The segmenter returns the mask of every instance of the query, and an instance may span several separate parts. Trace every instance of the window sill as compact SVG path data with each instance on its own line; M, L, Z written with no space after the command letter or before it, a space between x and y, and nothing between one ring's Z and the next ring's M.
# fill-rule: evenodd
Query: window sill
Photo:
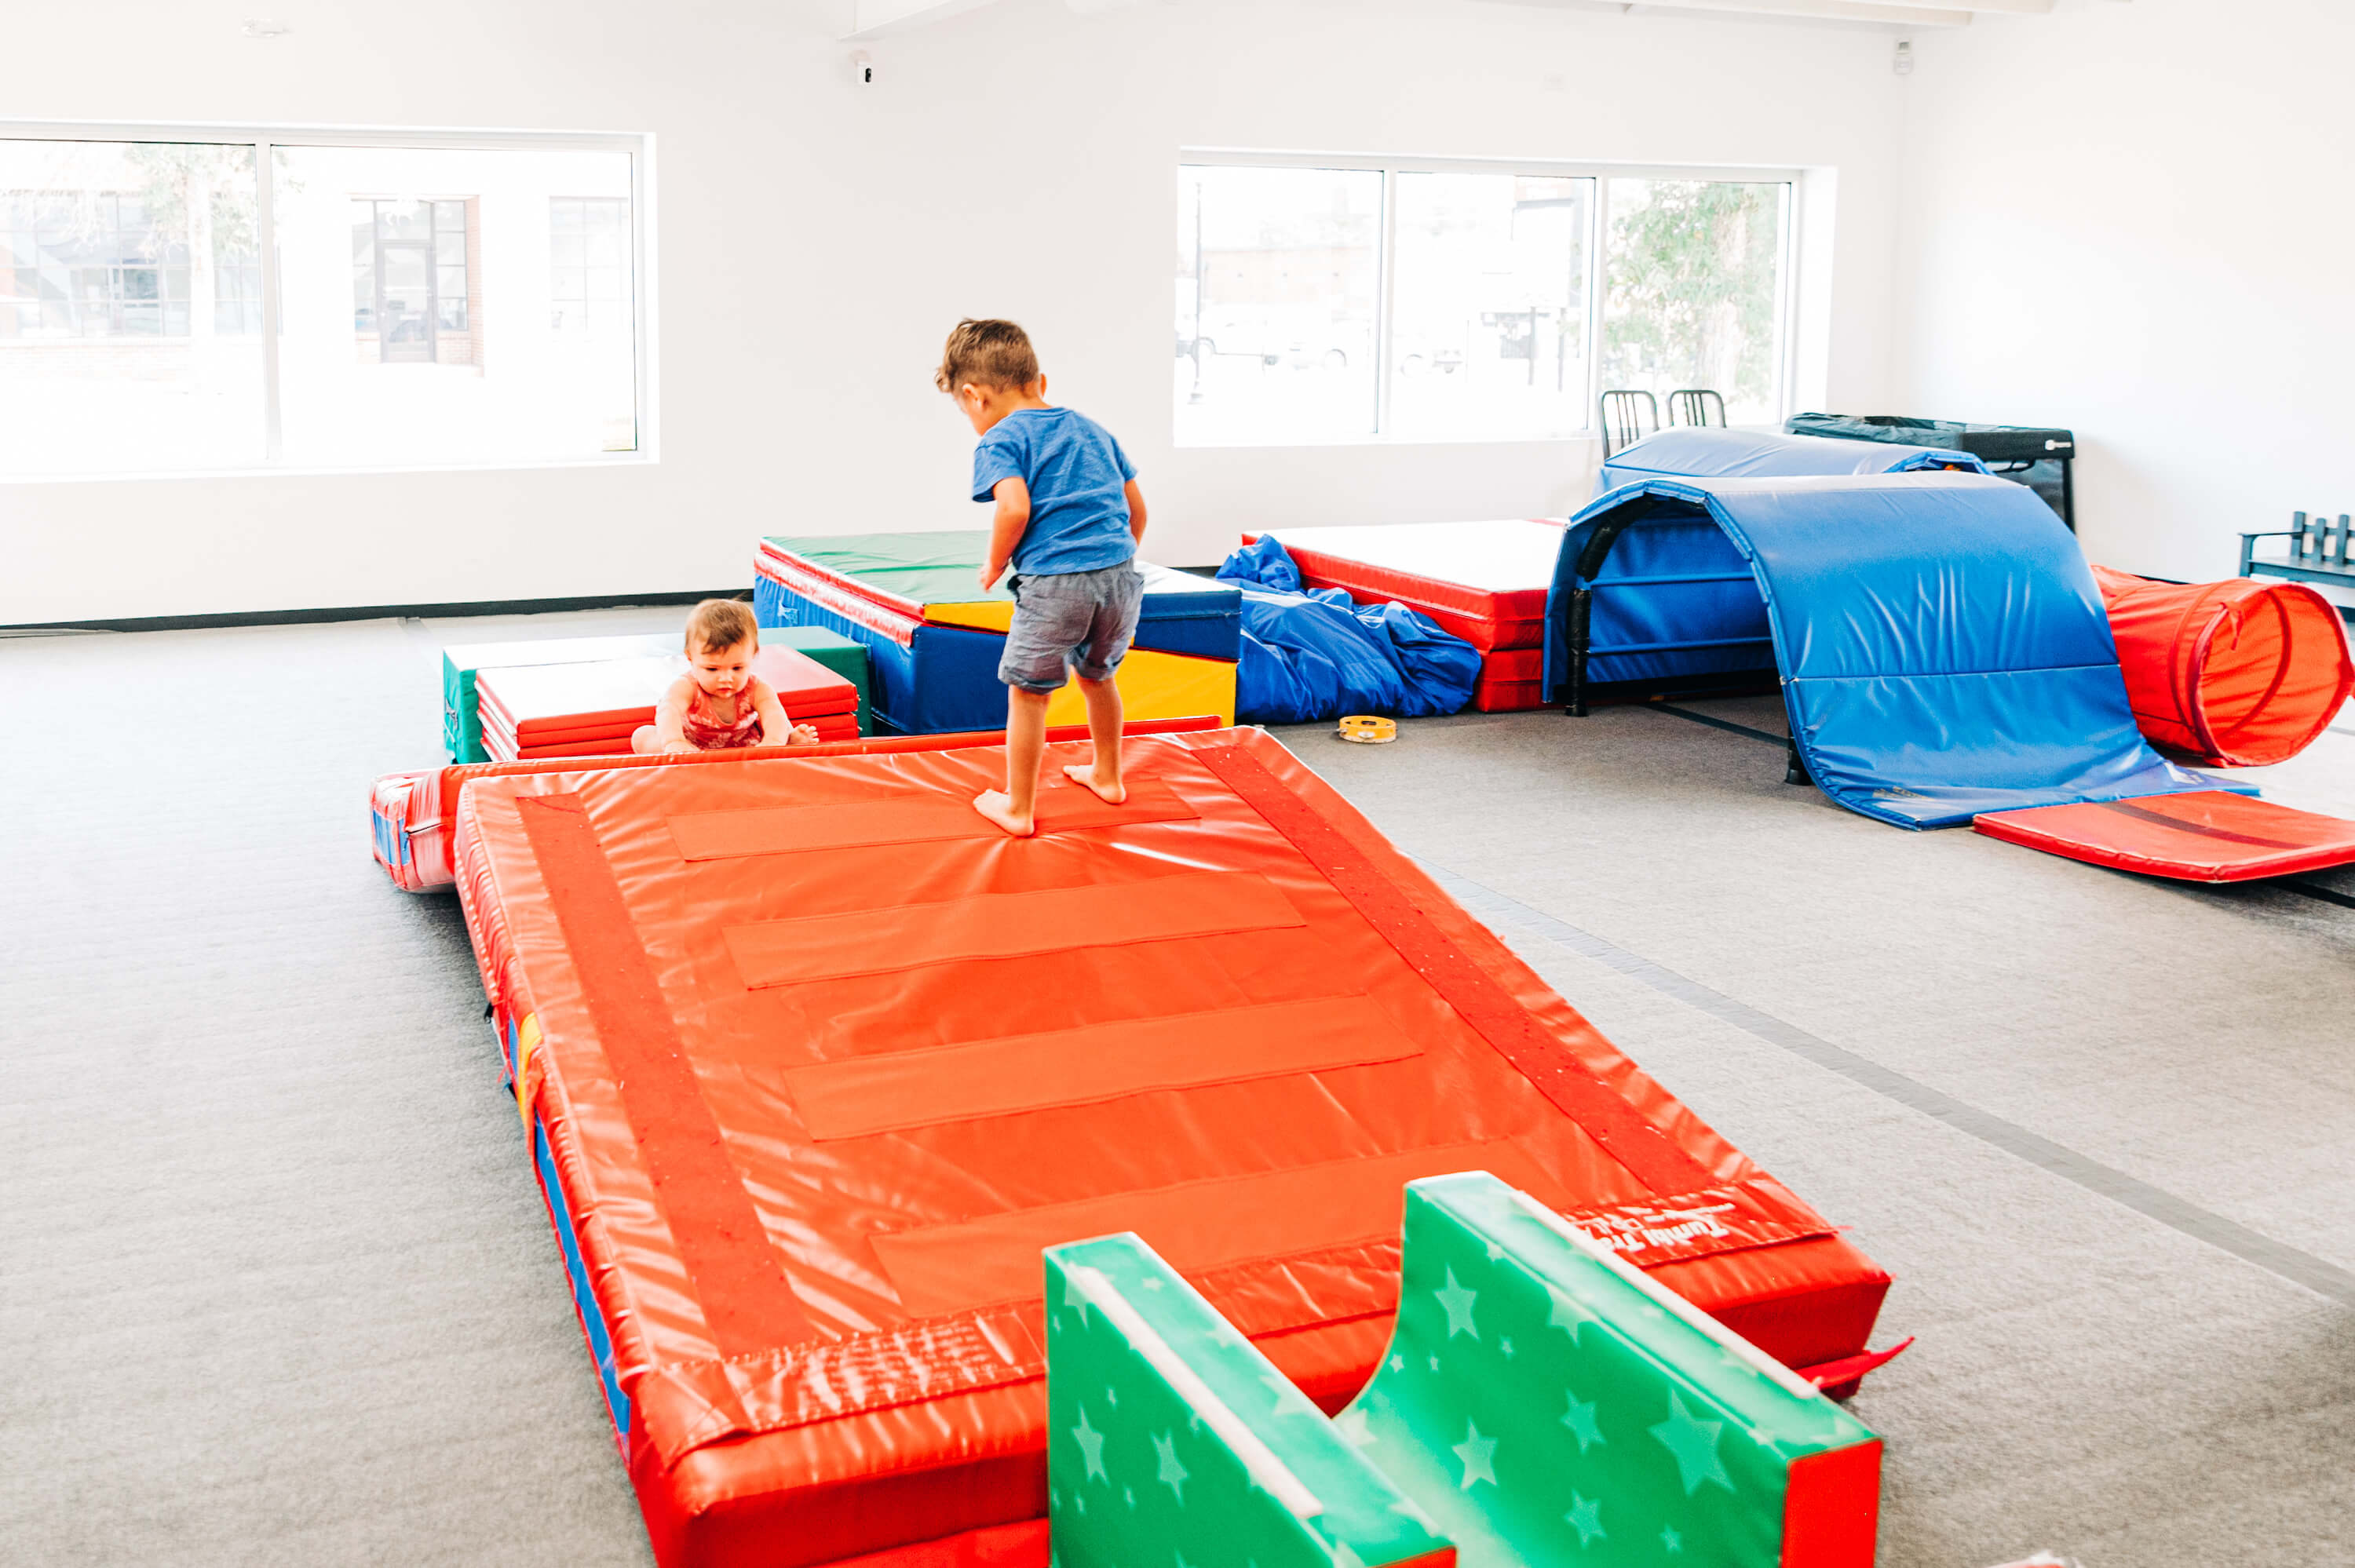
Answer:
M1231 450L1294 450L1391 449L1422 447L1487 447L1599 444L1600 434L1590 430L1562 435L1507 436L1479 435L1455 436L1368 436L1357 438L1240 440L1191 440L1173 438L1173 447L1179 451Z

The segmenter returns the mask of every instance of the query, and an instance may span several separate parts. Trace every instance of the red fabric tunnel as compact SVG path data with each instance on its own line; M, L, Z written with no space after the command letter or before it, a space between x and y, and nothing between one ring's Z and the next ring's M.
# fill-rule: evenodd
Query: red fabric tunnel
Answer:
M2156 581L2095 566L2135 716L2143 735L2162 748L2216 766L2263 766L2287 760L2321 734L2355 687L2355 670L2338 611L2322 595L2303 585L2242 578L2210 584L2180 585Z

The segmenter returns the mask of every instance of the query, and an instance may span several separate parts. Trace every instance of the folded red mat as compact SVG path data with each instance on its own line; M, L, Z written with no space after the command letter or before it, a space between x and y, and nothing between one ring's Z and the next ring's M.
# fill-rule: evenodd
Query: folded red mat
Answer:
M636 726L617 732L569 740L543 740L529 736L519 746L514 739L485 730L485 748L495 761L551 758L573 758L630 754ZM806 724L817 731L821 743L858 739L857 721L849 715L822 715L795 720L795 724Z
M2035 808L1977 816L1972 825L1982 834L2062 856L2148 875L2211 883L2238 882L2293 874L2355 863L2355 822L2305 811L2222 790Z
M1540 647L1543 640L1545 606L1565 526L1560 520L1532 520L1266 529L1285 546L1312 590L1338 587L1359 603L1398 602L1414 609L1481 651Z

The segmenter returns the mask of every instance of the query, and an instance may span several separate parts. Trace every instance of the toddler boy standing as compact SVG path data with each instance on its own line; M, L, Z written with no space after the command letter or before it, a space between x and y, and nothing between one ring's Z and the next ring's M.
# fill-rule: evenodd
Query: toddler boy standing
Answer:
M971 498L997 504L981 583L990 588L1011 564L1016 607L997 675L1008 689L1007 788L975 797L979 812L1014 837L1033 833L1049 700L1071 673L1081 683L1093 749L1092 765L1066 767L1069 777L1114 805L1125 800L1121 756L1122 701L1114 679L1136 628L1144 583L1134 559L1147 522L1133 464L1110 433L1081 414L1045 403L1046 382L1028 335L1012 321L966 319L951 333L935 384L956 399L978 436Z

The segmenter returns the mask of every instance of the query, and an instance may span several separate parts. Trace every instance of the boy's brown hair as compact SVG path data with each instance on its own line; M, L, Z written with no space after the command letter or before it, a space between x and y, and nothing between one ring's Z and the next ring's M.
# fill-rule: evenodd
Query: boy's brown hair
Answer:
M737 599L713 599L700 601L690 613L685 634L685 651L688 655L722 651L750 640L757 645L758 625L751 607Z
M1007 320L967 318L960 322L948 337L943 363L935 376L939 390L952 393L967 383L992 388L1018 390L1039 379L1040 372L1035 350L1025 330Z

